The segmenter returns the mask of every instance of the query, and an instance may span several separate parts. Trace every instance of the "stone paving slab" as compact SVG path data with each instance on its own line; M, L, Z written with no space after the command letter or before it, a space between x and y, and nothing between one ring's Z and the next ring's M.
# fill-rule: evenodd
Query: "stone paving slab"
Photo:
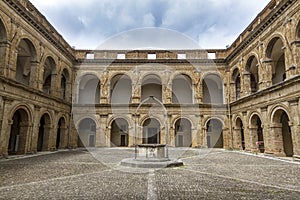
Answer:
M160 170L132 168L124 167L119 165L122 159L134 156L134 148L102 148L96 149L54 152L49 154L42 154L31 157L16 157L12 159L0 159L0 199L300 199L300 164L251 155L219 149L170 149L170 155L177 156L183 160L186 165L182 167L159 169Z

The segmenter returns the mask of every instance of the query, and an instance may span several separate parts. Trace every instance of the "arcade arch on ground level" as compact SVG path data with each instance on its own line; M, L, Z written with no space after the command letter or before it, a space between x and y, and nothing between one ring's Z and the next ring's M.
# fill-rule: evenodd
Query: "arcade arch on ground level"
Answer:
M223 139L223 126L222 122L218 119L211 119L207 122L206 126L206 130L207 130L206 134L207 146L209 148L223 148L224 144Z
M120 118L116 118L112 123L111 128L111 137L110 135L111 145L113 148L114 146L121 147L128 147L129 143L129 136L128 132L129 128L128 127L128 122L124 119Z
M89 118L86 118L81 120L78 126L78 139L77 146L80 147L95 147L96 139L96 124L94 120Z

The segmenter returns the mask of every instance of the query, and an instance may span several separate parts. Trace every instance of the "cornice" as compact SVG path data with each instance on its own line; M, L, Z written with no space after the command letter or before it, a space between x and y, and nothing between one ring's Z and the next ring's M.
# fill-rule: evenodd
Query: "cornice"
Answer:
M234 48L233 52L229 54L230 55L226 58L226 62L228 63L233 60L236 56L246 48L247 48L249 44L255 40L258 36L259 35L269 27L275 20L279 18L279 16L293 4L297 2L297 0L283 0L278 4L274 10L267 15L258 26L253 29L251 34L248 35L243 41L243 42L236 47ZM247 29L244 31L245 32Z
M67 57L73 61L75 60L74 54L74 50L70 46L63 38L53 27L45 18L29 1L27 2L30 6L30 9L34 9L35 12L43 19L50 28L52 33L55 33L59 38L55 37L53 34L49 33L49 31L44 25L39 22L33 14L31 14L29 9L24 7L19 0L3 0L4 4L5 3L12 9L20 16L46 39L55 47Z

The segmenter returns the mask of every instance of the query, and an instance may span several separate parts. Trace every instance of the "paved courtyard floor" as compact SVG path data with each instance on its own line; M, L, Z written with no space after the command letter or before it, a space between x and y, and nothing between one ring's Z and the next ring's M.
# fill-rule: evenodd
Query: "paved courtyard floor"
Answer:
M119 166L120 161L125 158L133 157L134 149L122 148L99 148L101 149L77 150L68 150L49 153L43 152L36 155L23 157L14 157L7 159L0 159L0 199L173 199L281 199L300 199L300 163L276 159L244 153L219 149L170 149L171 157L181 158L186 166L174 168L156 169L133 169Z

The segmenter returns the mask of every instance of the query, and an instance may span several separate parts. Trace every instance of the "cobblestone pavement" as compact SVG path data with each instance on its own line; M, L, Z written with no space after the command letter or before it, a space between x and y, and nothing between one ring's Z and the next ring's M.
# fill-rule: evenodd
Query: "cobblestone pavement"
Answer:
M154 170L125 168L118 164L124 158L133 157L134 149L118 148L102 148L98 149L61 151L52 153L40 153L36 155L23 157L14 157L7 159L0 159L0 199L300 199L300 164L298 163L237 152L218 149L170 149L171 157L180 157L184 162L185 166L176 168L169 168Z

